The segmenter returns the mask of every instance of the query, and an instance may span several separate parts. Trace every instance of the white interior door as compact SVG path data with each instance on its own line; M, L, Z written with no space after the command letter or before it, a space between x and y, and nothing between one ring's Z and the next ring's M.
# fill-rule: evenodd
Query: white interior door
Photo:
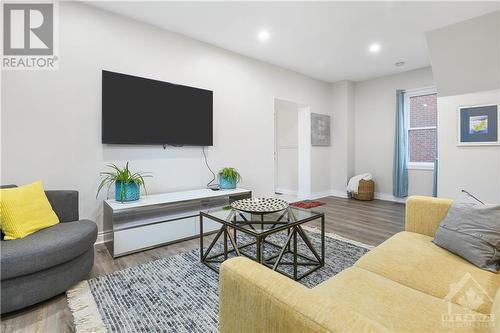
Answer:
M280 194L289 195L307 198L310 194L310 112L309 108L296 103L279 100L275 100L275 193Z
M298 190L298 114L297 109L289 106L286 108L281 105L275 109L276 128L275 151L275 192L290 195L296 195Z

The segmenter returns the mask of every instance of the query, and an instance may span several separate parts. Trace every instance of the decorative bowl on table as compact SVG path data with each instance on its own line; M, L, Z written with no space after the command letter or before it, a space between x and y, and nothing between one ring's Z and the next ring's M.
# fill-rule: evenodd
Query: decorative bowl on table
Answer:
M272 198L253 198L249 199L244 199L233 202L231 205L232 208L237 210L249 213L260 214L265 214L272 213L284 210L288 208L289 204L285 201L280 199Z

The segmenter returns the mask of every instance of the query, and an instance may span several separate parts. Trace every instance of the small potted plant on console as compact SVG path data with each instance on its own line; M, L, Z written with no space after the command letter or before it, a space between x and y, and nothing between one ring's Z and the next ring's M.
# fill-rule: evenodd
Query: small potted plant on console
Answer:
M236 188L236 184L241 180L241 176L235 168L230 167L226 167L219 171L219 185L221 189L234 189Z
M146 172L138 172L132 173L129 169L129 162L127 162L124 168L121 169L114 164L109 164L108 167L112 169L112 171L106 172L101 172L102 179L97 191L96 199L103 186L107 185L109 189L115 183L115 197L116 201L125 202L138 200L140 197L140 187L142 186L147 194L144 178L153 176Z

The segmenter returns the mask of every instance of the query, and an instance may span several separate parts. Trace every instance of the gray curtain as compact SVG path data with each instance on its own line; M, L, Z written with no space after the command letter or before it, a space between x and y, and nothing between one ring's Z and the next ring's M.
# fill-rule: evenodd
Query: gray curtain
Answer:
M393 175L393 196L401 198L408 196L408 180L407 157L407 142L406 121L406 117L404 107L404 98L405 94L404 90L396 90L396 126L395 137L394 152Z

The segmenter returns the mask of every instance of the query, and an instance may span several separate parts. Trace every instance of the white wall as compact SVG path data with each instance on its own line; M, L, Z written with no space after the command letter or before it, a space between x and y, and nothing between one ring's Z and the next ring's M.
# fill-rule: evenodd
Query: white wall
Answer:
M299 105L293 103L276 100L275 104L276 120L276 167L277 171L276 180L276 191L286 194L297 194L298 186L298 119Z
M355 141L355 174L369 172L373 174L377 194L380 198L392 199L392 183L396 105L396 89L410 89L433 86L433 77L431 68L424 68L398 74L360 82L356 83L354 92L355 98ZM416 194L432 194L432 171L409 170L409 195Z
M489 203L500 203L500 146L457 147L458 137L458 113L457 108L461 106L500 103L500 43L500 11L491 13L426 33L428 47L438 94L438 147L439 151L438 196L451 198L461 201L467 197L461 193L462 189L468 190L482 200Z
M354 83L349 81L342 81L331 85L332 112L333 116L332 121L332 134L331 177L331 187L335 195L340 196L346 196L346 185L349 178L353 176L355 171L354 148L355 141L354 124Z
M454 199L462 199L461 189L467 190L475 195L483 201L494 204L500 204L500 146L485 146L463 147L457 146L458 126L458 115L457 108L461 106L500 103L500 90L491 90L482 92L443 97L438 97L438 128L439 162L438 193L439 197L446 197Z
M428 32L426 35L429 52L439 96L449 96L496 89L500 88L500 11L498 11Z
M313 196L313 181L322 178L328 179L328 174L323 173L318 167L321 166L321 160L327 160L328 155L322 157L320 153L328 153L330 150L324 150L323 152L311 146L311 108L307 106L301 106L298 110L298 176L298 188L297 195L301 198L308 198Z
M329 113L329 85L280 68L257 61L128 19L78 3L60 2L60 65L58 71L11 71L2 73L2 183L22 184L42 179L48 189L77 189L80 193L80 217L96 220L100 229L102 225L101 211L103 194L96 201L95 194L101 172L107 163L124 164L128 159L133 169L153 172L154 178L146 182L150 193L171 191L204 187L211 177L203 162L201 147L168 148L164 150L159 146L114 146L101 144L101 70L104 69L214 90L214 146L208 149L208 158L214 170L226 166L236 167L243 176L242 186L253 190L256 196L272 195L274 184L273 162L274 148L274 98L289 100L310 106L310 112ZM330 182L329 168L330 148L311 147L311 178L313 192L328 189Z
M409 195L418 195L433 196L433 170L411 169L407 171L409 172L408 179L408 189Z

